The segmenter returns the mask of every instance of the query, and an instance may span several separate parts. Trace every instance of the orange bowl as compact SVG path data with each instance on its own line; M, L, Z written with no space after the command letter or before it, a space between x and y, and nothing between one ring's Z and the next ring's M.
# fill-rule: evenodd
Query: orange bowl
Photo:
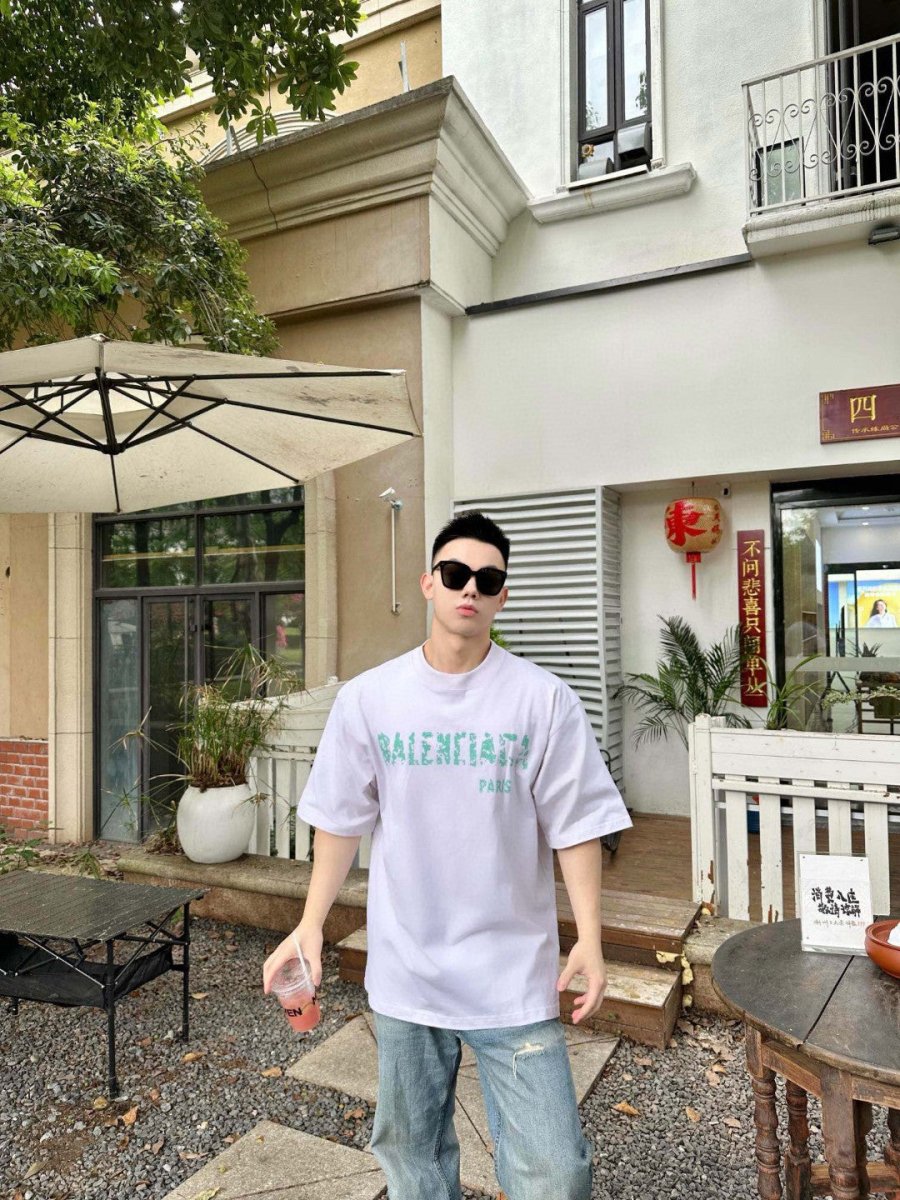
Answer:
M900 946L888 944L888 936L893 928L900 922L895 918L875 922L867 927L865 931L865 948L868 955L883 971L896 978L900 979Z

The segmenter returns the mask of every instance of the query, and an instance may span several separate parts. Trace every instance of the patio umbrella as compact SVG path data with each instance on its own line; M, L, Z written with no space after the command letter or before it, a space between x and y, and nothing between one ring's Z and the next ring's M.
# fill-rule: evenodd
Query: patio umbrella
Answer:
M198 499L290 486L398 444L418 434L403 371L358 369L115 340L98 335L0 353L0 512L124 512Z

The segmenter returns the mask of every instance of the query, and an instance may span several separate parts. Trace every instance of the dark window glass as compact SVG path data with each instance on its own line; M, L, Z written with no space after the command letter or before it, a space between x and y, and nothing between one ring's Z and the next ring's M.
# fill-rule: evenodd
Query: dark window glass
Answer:
M586 130L604 129L609 123L608 37L607 32L608 9L604 6L593 10L585 15L584 27L585 47L584 55L585 59L585 104L583 118Z
M651 143L647 0L581 0L578 26L579 98L579 178L601 177L611 172L650 164Z
M174 518L170 519L118 522L101 525L101 586L117 588L188 586L195 583L194 518Z
M139 727L141 721L139 603L136 599L100 600L98 648L98 765L97 780L100 802L98 835L106 839L140 841L140 821L141 773L139 740L125 735Z
M624 116L626 121L646 115L648 108L646 24L645 0L623 0L623 81Z
M302 509L272 510L254 513L212 515L203 518L203 583L208 584L227 584L300 580L304 579L304 513Z
M304 594L299 592L269 595L265 597L264 630L264 642L266 657L277 659L296 674L301 685L304 677Z
M215 680L235 701L248 698L247 679L242 675L240 651L253 642L253 607L251 598L246 596L203 599L204 672L206 680Z

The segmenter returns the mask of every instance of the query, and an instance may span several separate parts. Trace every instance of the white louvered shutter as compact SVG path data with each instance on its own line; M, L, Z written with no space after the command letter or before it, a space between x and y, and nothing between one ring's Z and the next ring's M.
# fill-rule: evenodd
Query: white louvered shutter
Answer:
M509 600L495 621L512 651L554 672L573 688L583 701L599 743L611 755L614 779L622 785L622 726L620 704L612 698L621 680L620 629L621 614L620 589L621 566L620 503L618 494L607 489L593 489L459 501L454 504L455 512L476 508L496 521L510 539Z

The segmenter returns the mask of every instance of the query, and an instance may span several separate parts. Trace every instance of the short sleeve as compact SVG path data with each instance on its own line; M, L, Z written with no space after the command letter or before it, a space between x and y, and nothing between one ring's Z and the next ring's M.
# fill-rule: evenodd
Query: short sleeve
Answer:
M554 849L562 849L630 827L632 823L620 794L598 748L594 733L580 700L576 698L551 727L547 745L533 784L533 795L539 823L549 846Z
M339 836L351 837L371 834L379 817L379 805L371 751L366 729L354 697L345 686L336 697L322 734L310 775L297 809L297 818L314 827Z

